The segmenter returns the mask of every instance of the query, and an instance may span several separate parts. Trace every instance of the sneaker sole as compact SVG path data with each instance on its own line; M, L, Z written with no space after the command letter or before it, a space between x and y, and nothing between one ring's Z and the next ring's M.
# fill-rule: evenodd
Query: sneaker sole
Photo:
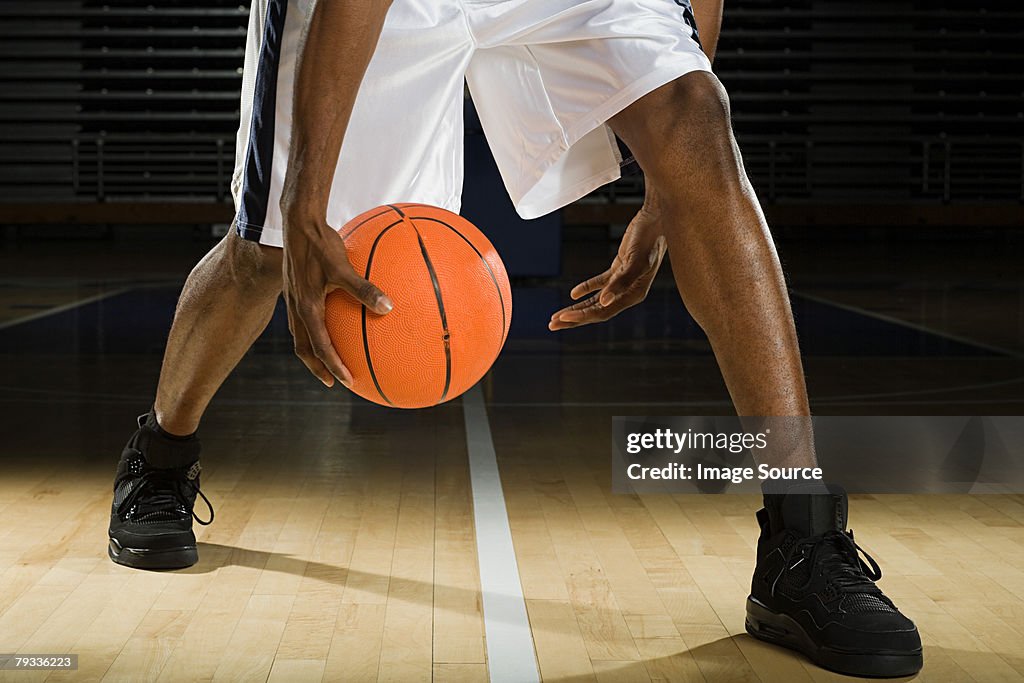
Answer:
M750 596L747 601L745 626L748 633L757 639L785 647L802 653L818 666L842 674L865 677L890 678L909 676L918 672L923 667L923 656L920 650L903 652L893 651L864 651L860 652L840 651L816 644L796 620L785 614L775 613Z
M123 548L116 539L110 538L108 544L108 555L112 561L118 564L132 568L157 570L166 569L180 569L190 567L198 561L198 553L196 545L192 545L166 549L155 550L143 548Z

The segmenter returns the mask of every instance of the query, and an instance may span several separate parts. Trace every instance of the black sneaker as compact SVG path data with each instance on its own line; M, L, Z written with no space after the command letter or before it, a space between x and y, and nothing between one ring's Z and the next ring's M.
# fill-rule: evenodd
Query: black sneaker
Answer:
M139 418L139 428L129 441L121 455L114 484L114 491L109 530L108 554L115 563L142 569L176 569L191 566L197 562L198 556L192 521L205 525L213 521L213 508L200 490L199 441L194 437L179 440L161 431L151 413ZM210 513L210 519L205 521L196 516L193 510L197 494L205 501Z
M819 666L844 674L871 677L895 677L912 675L921 669L923 662L920 636L916 627L874 583L882 576L878 564L855 543L852 531L846 531L847 499L843 491L830 488L830 494L796 494L765 496L766 508L756 513L761 529L752 586L746 609L746 629L753 637L802 652Z

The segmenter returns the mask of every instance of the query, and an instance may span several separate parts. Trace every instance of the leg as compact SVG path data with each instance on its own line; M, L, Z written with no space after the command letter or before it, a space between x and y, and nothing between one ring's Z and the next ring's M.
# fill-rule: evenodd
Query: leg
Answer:
M742 415L790 417L768 421L783 428L781 444L775 427L764 459L776 466L814 465L813 436L800 356L785 283L769 231L746 175L731 131L728 100L716 77L704 71L683 77L636 102L612 121L613 128L631 147L650 182L644 212L662 225L679 292L691 313L707 333L738 412ZM910 676L922 667L921 641L916 627L874 583L882 574L873 560L861 561L852 534L846 533L847 501L842 489L825 490L821 484L787 488L782 481L781 492L765 495L765 508L757 514L761 530L745 628L756 638L799 650L823 667L855 676Z
M195 434L200 419L214 393L266 325L280 290L282 250L242 240L233 231L194 268L180 297L163 362L155 409L139 420L138 428L122 452L115 478L109 530L108 554L115 563L137 568L170 569L190 566L199 559L192 521L207 525L214 518L211 505L207 521L193 515L194 505L200 490L199 441Z
M768 227L745 173L732 132L727 95L715 76L706 72L693 72L643 97L615 117L609 124L635 155L647 178L648 196L644 210L662 226L677 286L686 307L706 332L738 413L747 416L791 416L785 445L780 442L769 459L772 465L809 465L815 461L808 417L809 408L797 338L783 274Z
M163 360L155 405L157 422L170 434L187 435L196 431L201 417L213 395L268 323L281 289L281 266L282 250L242 239L233 231L204 257L191 272L179 300Z

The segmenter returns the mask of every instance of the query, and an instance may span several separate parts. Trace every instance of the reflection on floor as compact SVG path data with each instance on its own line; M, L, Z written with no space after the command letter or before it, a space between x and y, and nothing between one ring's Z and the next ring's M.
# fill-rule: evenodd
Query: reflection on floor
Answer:
M270 388L285 401L241 402L234 388L204 424L204 490L217 508L216 522L199 530L201 562L193 569L172 573L138 572L114 565L105 558L105 532L114 459L137 405L88 399L54 406L5 401L4 474L0 481L0 649L10 652L74 652L81 656L77 676L55 674L46 680L396 680L485 681L487 668L464 431L458 405L408 413L337 400L305 400L305 376ZM610 491L604 410L490 405L489 412L522 584L540 668L546 681L839 681L795 655L752 640L743 632L743 605L753 558L755 496L613 495ZM1020 496L856 496L850 519L861 543L884 567L883 587L919 624L927 648L923 681L1017 680L1024 674L1019 645L1024 628L1024 499ZM128 374L121 387L140 392L145 381Z
M5 255L4 303L20 318L69 300L41 293L39 273L47 270L80 299L106 291L108 298L0 330L0 515L0 652L77 652L83 679L196 680L486 680L487 671L462 411L458 401L425 411L390 411L321 387L295 359L280 315L218 395L203 425L205 491L217 507L217 521L200 532L202 562L184 573L140 573L112 565L105 557L105 528L114 463L136 414L149 408L171 311L191 253L158 267L98 254L96 266L84 247L64 265ZM742 613L753 555L755 498L744 496L627 496L610 494L609 417L618 414L715 414L732 410L706 342L663 277L645 305L602 327L551 336L543 326L576 277L592 275L605 255L570 265L564 282L520 284L515 293L514 335L483 386L540 668L546 680L838 681L797 657L745 637ZM792 253L794 297L815 411L824 414L1019 414L1024 408L1022 281L1006 274L1017 252L991 257L989 270L928 264L896 269L866 253L837 252L825 264ZM861 496L852 502L851 526L886 572L882 585L920 625L927 648L923 680L1015 680L1024 676L1019 644L1024 636L1024 496Z
M729 409L729 402L704 334L686 313L673 289L658 286L643 305L629 310L607 324L552 334L545 328L549 316L566 298L565 288L551 285L515 287L512 333L491 377L492 399L500 403L560 405L575 403L714 413ZM793 300L815 411L823 414L877 412L884 414L1015 414L1022 409L1022 354L993 347L982 339L968 341L807 296L795 294ZM120 292L58 313L36 318L0 331L0 364L8 365L0 395L29 398L42 396L51 401L101 394L129 397L124 387L104 377L88 374L93 366L106 373L112 364L153 376L178 294L178 286L153 285ZM303 371L293 360L283 305L279 306L270 326L224 389L228 396L238 382L288 383ZM261 402L273 397L266 389L240 392L246 400ZM141 405L149 401L148 389L135 397ZM42 379L51 372L57 377L52 383Z

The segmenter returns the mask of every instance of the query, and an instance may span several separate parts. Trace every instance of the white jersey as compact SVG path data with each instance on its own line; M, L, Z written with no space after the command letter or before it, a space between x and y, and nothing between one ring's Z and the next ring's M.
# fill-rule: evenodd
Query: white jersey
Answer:
M619 177L619 149L605 122L645 94L691 71L712 69L699 44L689 0L393 0L379 43L361 86L339 158L329 202L328 223L336 229L365 210L385 203L418 202L459 212L463 177L463 130L464 80L468 86L505 185L521 217L532 218L548 213ZM232 192L237 210L236 227L242 236L272 246L283 246L279 200L288 158L297 52L312 0L254 0L250 19Z

